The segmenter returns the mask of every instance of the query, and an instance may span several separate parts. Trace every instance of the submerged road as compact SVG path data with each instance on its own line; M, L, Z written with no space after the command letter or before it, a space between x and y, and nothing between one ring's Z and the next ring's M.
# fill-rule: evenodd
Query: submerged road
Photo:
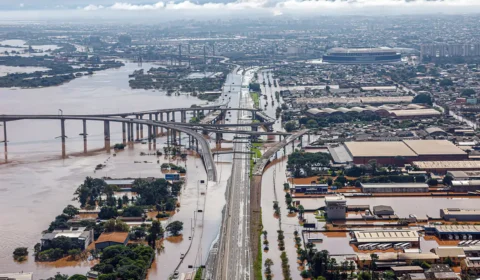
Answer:
M247 280L252 279L252 261L250 247L250 221L249 217L250 205L250 180L249 176L250 162L250 150L251 144L250 140L246 139L243 141L234 143L234 156L231 176L228 188L224 222L222 228L220 242L218 250L216 269L213 279L224 279ZM242 83L243 87L239 91L239 108L254 108L249 94L248 87L253 72L244 75ZM240 124L251 122L251 114L245 111L240 111L238 115L237 122ZM247 131L251 129L248 127L242 127L238 130Z

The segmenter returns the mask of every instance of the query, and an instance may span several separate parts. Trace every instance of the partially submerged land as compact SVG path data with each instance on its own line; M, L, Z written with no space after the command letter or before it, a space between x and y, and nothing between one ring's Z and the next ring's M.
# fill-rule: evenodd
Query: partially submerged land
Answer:
M162 222L167 218L171 216L180 205L177 200L184 182L183 180L186 170L182 167L170 163L162 165L162 169L177 170L181 173L167 173L172 180L168 181L162 178L128 179L94 178L88 177L76 190L74 199L79 202L79 208L69 204L55 219L44 232L40 242L34 246L34 259L39 262L51 262L66 258L72 261L89 259L96 261L90 274L101 279L144 279L155 256L155 249L163 249L162 240L168 236L180 236L183 229L183 222L177 221ZM17 248L14 253L15 259L21 262L28 254L27 248ZM152 218L151 212L155 212Z

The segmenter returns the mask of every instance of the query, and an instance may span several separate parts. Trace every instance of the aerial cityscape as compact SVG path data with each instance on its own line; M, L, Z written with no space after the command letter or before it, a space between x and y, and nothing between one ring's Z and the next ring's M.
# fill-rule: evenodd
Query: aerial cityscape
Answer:
M101 0L96 2L47 0L12 3L0 0L0 81L0 245L0 280L140 280L144 279L219 280L303 279L312 280L478 280L480 276L480 39L480 2L465 0L453 1L393 0L241 2L120 2Z

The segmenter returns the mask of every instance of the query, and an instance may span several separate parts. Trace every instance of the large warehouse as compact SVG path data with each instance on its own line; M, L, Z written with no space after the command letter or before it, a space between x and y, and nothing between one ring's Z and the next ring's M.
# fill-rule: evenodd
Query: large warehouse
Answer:
M447 140L404 140L403 142L418 155L417 160L422 161L431 161L442 160L446 161L451 160L464 160L468 159L468 154L455 145L451 142Z
M454 160L458 161L468 159L468 154L447 140L406 140L402 141L379 141L371 142L346 142L345 147L354 164L367 164L371 160L376 160L378 164L389 165L401 165L415 161L425 161Z
M430 224L424 227L427 234L433 234L437 235L441 239L450 239L450 240L454 239L458 240L459 239L470 239L470 237L475 240L480 239L480 226L472 225L434 225Z
M448 208L444 209L440 209L440 216L444 219L448 221L452 220L459 221L480 221L480 210L478 209L467 209L451 208Z
M458 170L467 171L471 171L480 170L480 161L469 160L467 161L446 161L443 160L439 161L416 161L412 163L416 167L423 171L431 172L435 173L444 174L448 171L454 171Z
M410 242L415 244L419 242L419 235L417 231L407 230L365 230L361 231L356 231L354 232L356 243L395 243Z
M402 165L396 161L395 157L399 156L403 158L405 162L409 162L414 160L418 157L410 148L400 141L388 141L384 142L380 141L376 141L374 142L346 142L345 146L354 163L357 164L367 164L371 160L376 160L378 164L389 165L387 164L396 165Z
M424 192L428 192L428 185L425 183L369 183L371 184L365 183L361 183L362 193L409 193L414 192L419 193Z

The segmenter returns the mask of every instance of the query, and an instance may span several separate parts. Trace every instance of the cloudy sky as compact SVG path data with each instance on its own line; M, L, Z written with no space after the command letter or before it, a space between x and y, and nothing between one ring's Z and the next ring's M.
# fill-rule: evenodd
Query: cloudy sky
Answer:
M480 0L187 0L165 1L131 0L120 1L116 0L0 0L0 17L8 18L60 18L64 17L89 18L115 17L126 18L163 16L168 17L199 16L204 15L221 17L227 15L267 15L278 16L290 14L298 15L331 14L415 14L438 13L480 13Z

